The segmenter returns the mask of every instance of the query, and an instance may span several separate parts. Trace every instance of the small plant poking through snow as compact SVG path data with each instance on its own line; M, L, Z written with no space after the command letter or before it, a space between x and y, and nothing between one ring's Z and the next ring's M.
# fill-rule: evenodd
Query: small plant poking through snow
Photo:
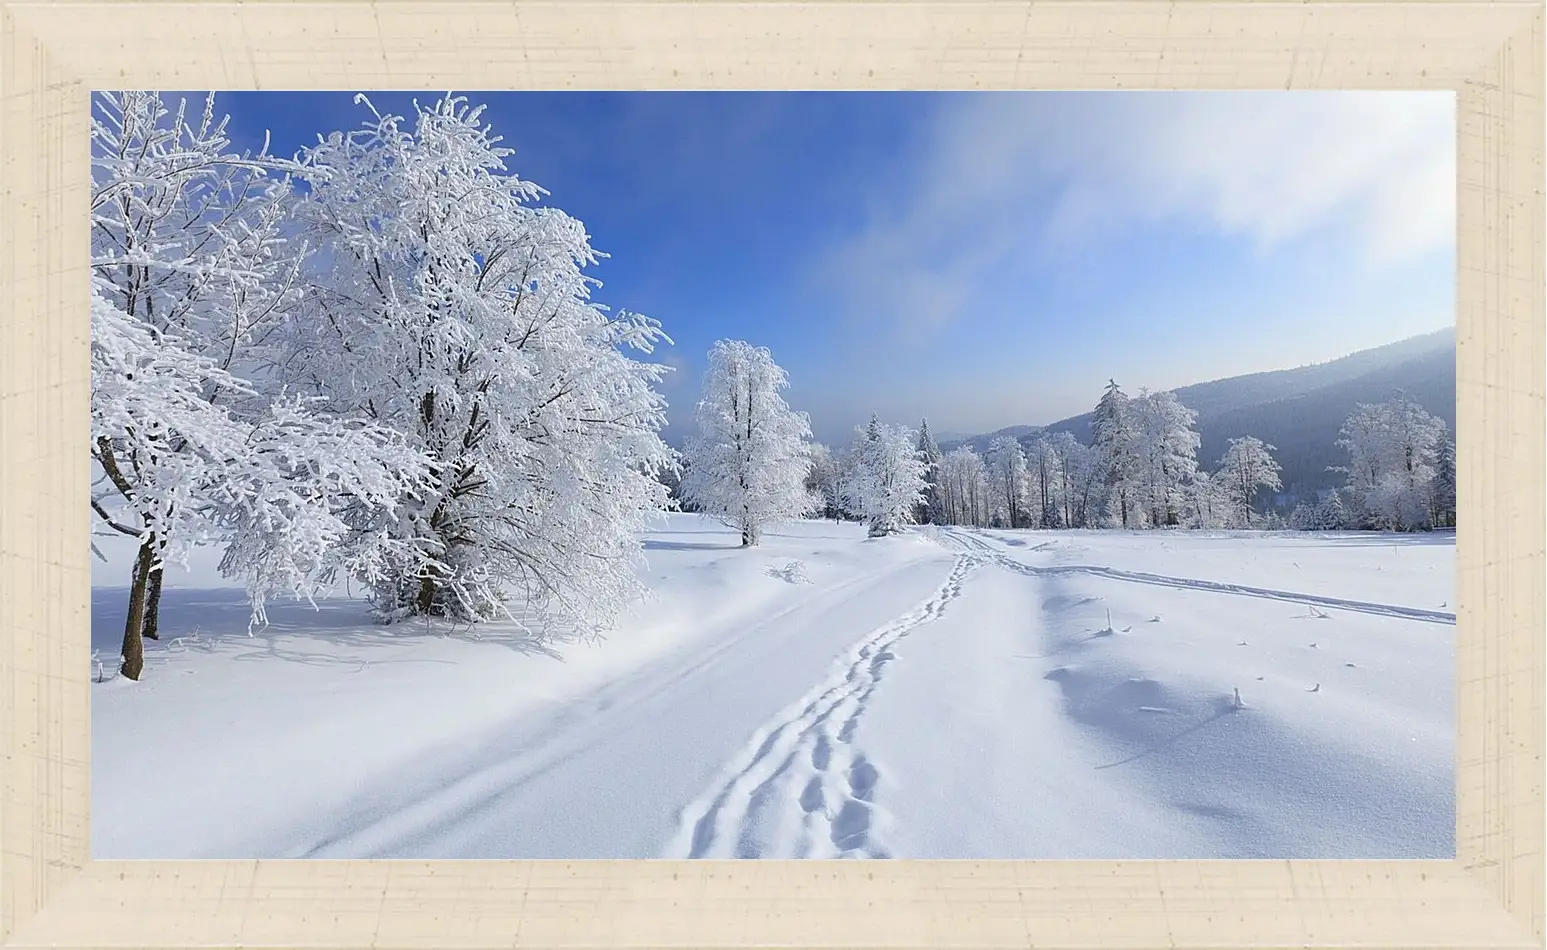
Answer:
M800 560L792 560L781 568L767 568L767 573L771 576L777 577L793 584L811 584L804 562Z

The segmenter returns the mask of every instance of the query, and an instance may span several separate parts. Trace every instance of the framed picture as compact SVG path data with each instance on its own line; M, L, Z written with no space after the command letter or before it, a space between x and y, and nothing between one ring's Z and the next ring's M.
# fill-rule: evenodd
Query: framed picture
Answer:
M1542 17L1541 5L637 4L162 5L4 5L4 354L4 835L0 940L18 946L994 945L1539 946L1542 938Z

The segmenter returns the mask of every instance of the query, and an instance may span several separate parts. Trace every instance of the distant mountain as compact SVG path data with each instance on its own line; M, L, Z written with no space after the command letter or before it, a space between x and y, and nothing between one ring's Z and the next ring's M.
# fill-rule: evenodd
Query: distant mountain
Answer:
M1274 455L1282 467L1286 502L1341 484L1341 475L1326 469L1345 460L1345 453L1336 446L1339 429L1358 404L1380 402L1401 390L1454 430L1456 415L1456 343L1454 329L1445 329L1310 366L1219 379L1174 390L1179 402L1198 413L1199 459L1203 468L1214 469L1231 439L1251 434L1276 447ZM1068 432L1087 444L1090 440L1090 415L1084 414L1039 427L1017 426L942 444L945 452L964 444L984 453L994 438L1008 434L1029 445L1044 433Z

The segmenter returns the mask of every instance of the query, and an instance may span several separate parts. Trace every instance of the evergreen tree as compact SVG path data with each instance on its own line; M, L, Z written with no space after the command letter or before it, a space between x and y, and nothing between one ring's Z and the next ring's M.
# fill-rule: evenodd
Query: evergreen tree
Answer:
M1288 525L1292 530L1301 531L1317 530L1318 526L1317 513L1317 506L1306 502L1298 502L1293 509L1288 520Z
M1129 398L1112 380L1094 410L1091 422L1094 446L1100 454L1109 500L1119 526L1126 528L1137 525L1137 507L1140 483L1138 437Z
M922 524L941 524L943 513L941 506L939 484L942 454L938 445L930 431L927 419L921 421L917 449L919 454L925 465L925 497L915 517L916 522Z
M1316 509L1315 526L1316 530L1332 531L1341 530L1347 527L1348 515L1341 499L1341 492L1334 489L1328 493L1326 498L1319 503Z
M917 449L917 435L907 428L884 425L874 415L869 424L860 432L853 450L854 465L845 486L846 507L867 522L869 537L879 537L899 532L913 520L914 513L925 497L925 464Z
M1456 527L1457 490L1456 451L1455 442L1450 439L1442 439L1439 446L1432 483L1432 523L1439 527Z

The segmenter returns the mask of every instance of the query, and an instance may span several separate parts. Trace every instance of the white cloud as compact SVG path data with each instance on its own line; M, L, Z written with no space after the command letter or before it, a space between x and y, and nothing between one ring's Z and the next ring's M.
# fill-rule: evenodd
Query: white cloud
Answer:
M664 375L658 388L666 392L683 390L697 382L693 377L691 361L684 354L669 350L652 360L669 368L669 372Z
M1366 250L1386 254L1399 247L1415 253L1448 243L1454 230L1454 150L1453 97L1443 93L1278 93L1186 94L1169 103L1157 92L1100 114L1100 123L1068 124L1048 131L1066 136L1073 148L1051 146L1044 167L1068 180L1067 192L1111 215L1190 219L1270 245L1312 235L1329 226L1350 225L1360 232Z
M835 247L821 249L824 275L844 292L851 309L882 312L906 330L927 331L954 318L991 290L1000 265L1116 234L1139 223L1161 223L1241 237L1266 251L1296 241L1335 239L1376 267L1451 246L1455 224L1454 97L1448 93L1342 92L1153 93L983 94L944 103L909 181L886 180L886 200L873 200L863 226Z

